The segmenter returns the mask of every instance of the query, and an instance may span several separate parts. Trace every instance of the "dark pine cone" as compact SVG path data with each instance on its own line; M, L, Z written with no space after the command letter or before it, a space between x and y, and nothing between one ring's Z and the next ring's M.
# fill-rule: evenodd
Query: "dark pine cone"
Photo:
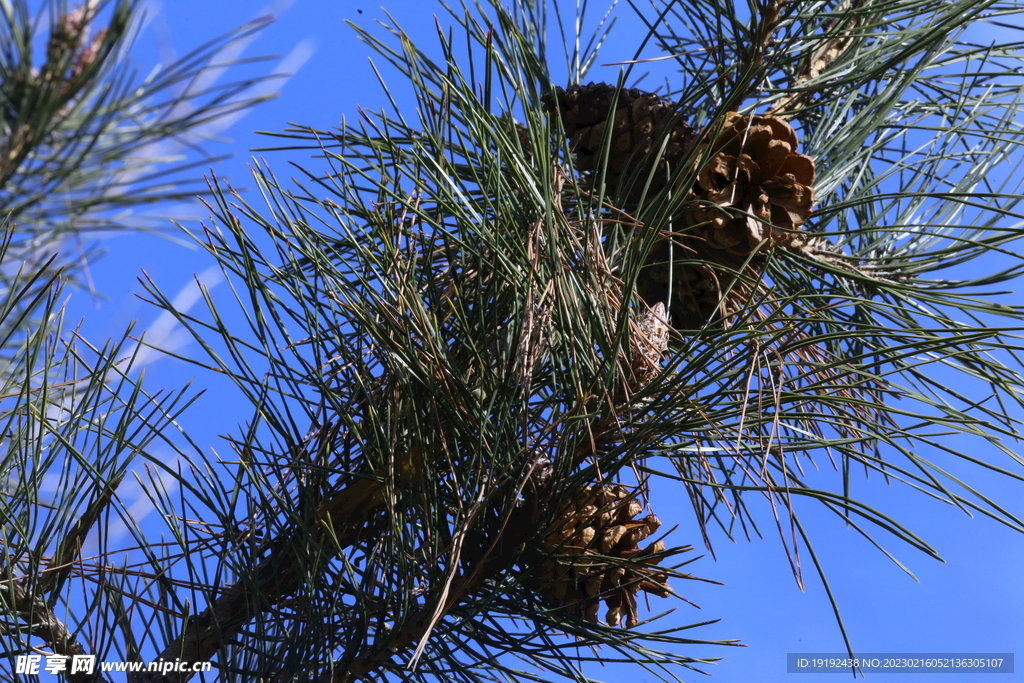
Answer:
M736 313L751 294L750 284L737 276L743 262L723 257L722 253L708 248L703 240L684 235L676 235L671 251L668 239L656 244L636 281L637 293L649 306L659 301L667 304L670 324L681 331L699 329L711 321L712 327L718 327ZM756 279L757 274L748 267L747 276Z
M647 196L655 194L666 186L670 168L677 168L695 138L693 128L678 119L676 106L663 100L655 94L633 89L622 89L615 100L616 86L604 83L573 86L566 89L559 87L543 96L544 109L560 116L580 171L592 171L596 169L609 118L612 122L611 138L605 179L609 189L623 194L633 201L638 200L650 176L655 172ZM660 149L666 133L669 138L657 163L644 157L656 146ZM616 110L610 111L614 100Z

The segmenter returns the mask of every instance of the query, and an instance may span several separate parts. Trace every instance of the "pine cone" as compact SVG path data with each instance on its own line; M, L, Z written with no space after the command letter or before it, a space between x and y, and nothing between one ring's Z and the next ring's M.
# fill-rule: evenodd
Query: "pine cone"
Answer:
M667 184L670 163L674 167L685 155L695 137L693 128L677 119L676 107L654 94L634 89L620 90L616 101L616 86L604 83L575 85L566 89L558 88L542 97L546 110L560 116L580 171L595 171L603 145L609 119L611 119L610 144L605 179L610 190L623 193L633 201L638 200L650 176L655 173L647 194L655 194ZM656 163L645 157L657 142L659 149L665 133L669 137L663 153ZM614 101L615 111L610 111Z
M702 329L708 323L717 326L740 310L752 291L749 283L739 279L738 273L743 265L743 261L720 251L708 248L705 241L684 235L675 237L671 246L666 239L656 245L638 276L636 284L637 293L644 302L653 305L657 302L669 302L669 321L674 328L682 330ZM748 266L748 277L756 280L756 273Z
M550 606L573 610L576 614L596 623L602 599L608 609L605 620L609 625L635 626L639 622L636 597L640 590L662 597L671 595L667 585L668 573L641 564L644 557L664 552L664 544L659 541L641 550L639 544L657 531L661 524L652 513L639 520L633 520L644 509L634 494L621 485L585 486L558 511L552 531L540 541L542 564L535 568L537 590L542 600Z
M663 357L668 348L670 332L665 304L659 301L644 310L638 322L638 328L631 337L631 356L630 361L631 391L638 391L647 385L661 371Z
M697 329L724 321L742 309L754 292L750 283L759 280L757 257L744 264L758 246L800 249L807 239L799 230L809 217L813 203L814 162L809 156L797 153L799 141L793 128L780 117L728 114L722 131L699 145L693 156L697 159L696 180L673 226L676 233L671 256L668 241L656 246L637 280L637 293L649 305L667 303L672 325L680 329ZM649 195L663 190L669 178L668 171L682 163L696 140L693 128L677 120L677 108L656 95L633 89L618 91L611 84L593 84L556 89L543 97L546 110L560 116L581 172L595 171L607 134L610 142L605 178L610 190L636 202L649 180ZM644 157L667 136L665 150L657 162Z
M677 222L683 234L676 237L671 260L667 241L656 246L637 281L637 292L647 304L669 300L669 283L671 277L671 299L669 307L673 326L682 329L695 329L726 320L742 309L754 292L749 282L759 280L757 257L746 266L743 280L738 274L758 245L799 250L808 239L799 229L810 216L813 200L814 163L810 157L795 152L799 143L791 125L776 117L728 115L724 130L711 142L701 144L696 151L699 160L712 154L697 174L697 180Z
M809 218L814 199L812 187L815 176L814 161L808 156L796 153L798 142L796 133L786 121L775 117L729 114L724 131L709 145L713 155L699 172L694 190L694 202L683 218L705 239L708 246L738 257L747 257L763 241L767 240L766 246L788 246L799 238L794 232Z

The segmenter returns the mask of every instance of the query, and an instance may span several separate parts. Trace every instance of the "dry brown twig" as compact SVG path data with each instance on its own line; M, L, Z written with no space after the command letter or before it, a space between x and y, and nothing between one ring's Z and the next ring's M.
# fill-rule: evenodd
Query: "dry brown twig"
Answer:
M819 46L807 53L803 67L789 85L791 93L774 102L765 115L788 119L798 110L807 105L814 90L805 86L819 78L852 44L862 20L860 14L848 14L865 4L866 0L843 0L835 11L836 16L825 27L823 33L824 39Z

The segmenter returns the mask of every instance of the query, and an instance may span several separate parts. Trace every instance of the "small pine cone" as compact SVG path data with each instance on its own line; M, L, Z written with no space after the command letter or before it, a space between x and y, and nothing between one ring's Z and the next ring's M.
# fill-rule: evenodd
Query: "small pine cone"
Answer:
M700 145L712 154L699 172L694 190L695 200L684 212L684 222L696 227L696 233L705 239L708 246L736 257L747 257L764 240L768 246L788 246L800 237L794 232L809 218L814 199L812 186L815 178L815 166L810 156L795 153L799 143L795 132L785 120L769 116L744 116L734 113L727 118L725 128L713 142Z
M664 303L656 300L651 306L645 306L637 325L638 329L634 331L631 337L631 351L630 366L632 383L631 388L635 391L647 385L660 372L662 360L668 348L669 332L668 316Z
M616 86L604 83L575 85L565 89L559 88L543 96L544 108L560 117L576 158L578 169L585 172L596 170L606 134L611 136L605 178L609 188L623 193L633 201L638 200L650 176L654 172L648 193L653 194L661 190L668 181L668 164L674 166L683 159L695 136L693 128L677 119L676 107L654 94L634 89L623 89L616 94ZM657 163L644 158L656 144L659 150L666 134L668 140ZM611 130L606 132L610 119Z

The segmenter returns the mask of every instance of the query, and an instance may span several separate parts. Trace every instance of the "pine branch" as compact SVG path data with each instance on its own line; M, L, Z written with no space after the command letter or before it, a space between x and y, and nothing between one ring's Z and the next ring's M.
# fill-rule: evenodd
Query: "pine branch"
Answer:
M284 599L302 590L304 578L300 563L294 555L296 543L310 531L299 529L292 538L275 540L265 559L260 562L252 578L248 578L224 588L205 611L187 619L179 636L167 645L157 659L167 661L177 660L189 662L210 661L224 646L235 638L244 625ZM362 522L385 504L380 485L373 479L362 479L337 493L322 505L317 515L316 542L328 560L338 549L345 549L362 530ZM183 683L192 677L193 672L142 672L132 678L139 683Z
M124 476L122 473L92 501L79 519L57 545L57 549L48 566L43 572L38 584L37 590L44 595L59 593L63 584L76 560L81 557L81 549L89 533L109 504Z
M17 579L7 570L0 581L0 604L7 613L26 624L28 636L39 637L53 653L70 658L77 656L89 656L89 653L69 629L57 618L41 593L31 592L25 579ZM70 683L110 683L97 669L90 673L83 672L69 673L64 675Z
M695 661L673 651L696 642L642 621L637 595L670 596L669 578L694 578L662 563L687 547L667 549L648 504L650 476L682 486L709 548L716 535L775 528L799 583L808 553L831 598L824 570L795 512L798 499L819 503L881 548L862 521L935 558L929 542L851 495L852 472L859 468L1022 530L1014 511L929 459L934 448L1019 481L1021 459L1007 442L1020 434L1022 312L968 289L1012 280L1022 266L988 274L981 256L1014 254L1021 183L993 181L1000 164L1019 156L1024 140L1017 124L1024 97L1013 47L982 49L955 41L964 23L1009 9L1012 3L951 1L930 8L906 0L842 1L825 21L809 3L764 3L749 17L730 2L669 3L650 24L652 36L682 67L676 99L618 84L581 84L594 50L578 45L566 53L574 82L554 88L541 49L547 30L541 8L530 3L452 12L470 49L456 58L451 32L439 31L440 58L420 50L398 26L388 39L357 33L411 84L418 110L370 114L336 132L296 129L283 133L291 149L307 145L325 164L284 189L264 165L253 170L265 209L213 183L209 207L215 218L198 239L231 279L234 311L204 290L204 313L184 313L148 279L149 298L195 337L204 355L191 363L231 381L254 416L231 441L238 463L175 451L190 467L176 470L85 410L72 419L159 467L182 492L171 496L159 476L143 484L173 536L165 553L136 528L146 589L97 589L108 601L82 618L98 634L111 614L120 630L102 643L137 653L150 646L165 659L218 660L225 676L319 681L538 678L505 664L514 654L536 670L583 680L589 645L672 676ZM42 582L54 591L122 469L103 459L104 493L59 503L57 547L22 541L18 551L51 558ZM983 439L1011 463L954 449L936 429ZM26 529L49 513L32 508L35 473L18 471L28 507L18 518ZM826 457L836 470L832 484L808 485L802 468ZM192 675L139 673L133 683L182 683ZM183 616L185 590L209 596L199 615ZM937 270L977 265L969 280L929 279ZM34 389L0 394L15 400L53 400ZM777 513L763 521L749 497L766 498ZM930 372L940 365L965 381L943 385ZM142 421L158 435L171 410ZM956 65L976 59L989 66L983 76ZM777 115L748 113L767 97ZM142 414L130 400L111 413ZM111 566L104 548L94 573ZM123 616L150 609L135 625ZM82 504L87 518L68 522Z

